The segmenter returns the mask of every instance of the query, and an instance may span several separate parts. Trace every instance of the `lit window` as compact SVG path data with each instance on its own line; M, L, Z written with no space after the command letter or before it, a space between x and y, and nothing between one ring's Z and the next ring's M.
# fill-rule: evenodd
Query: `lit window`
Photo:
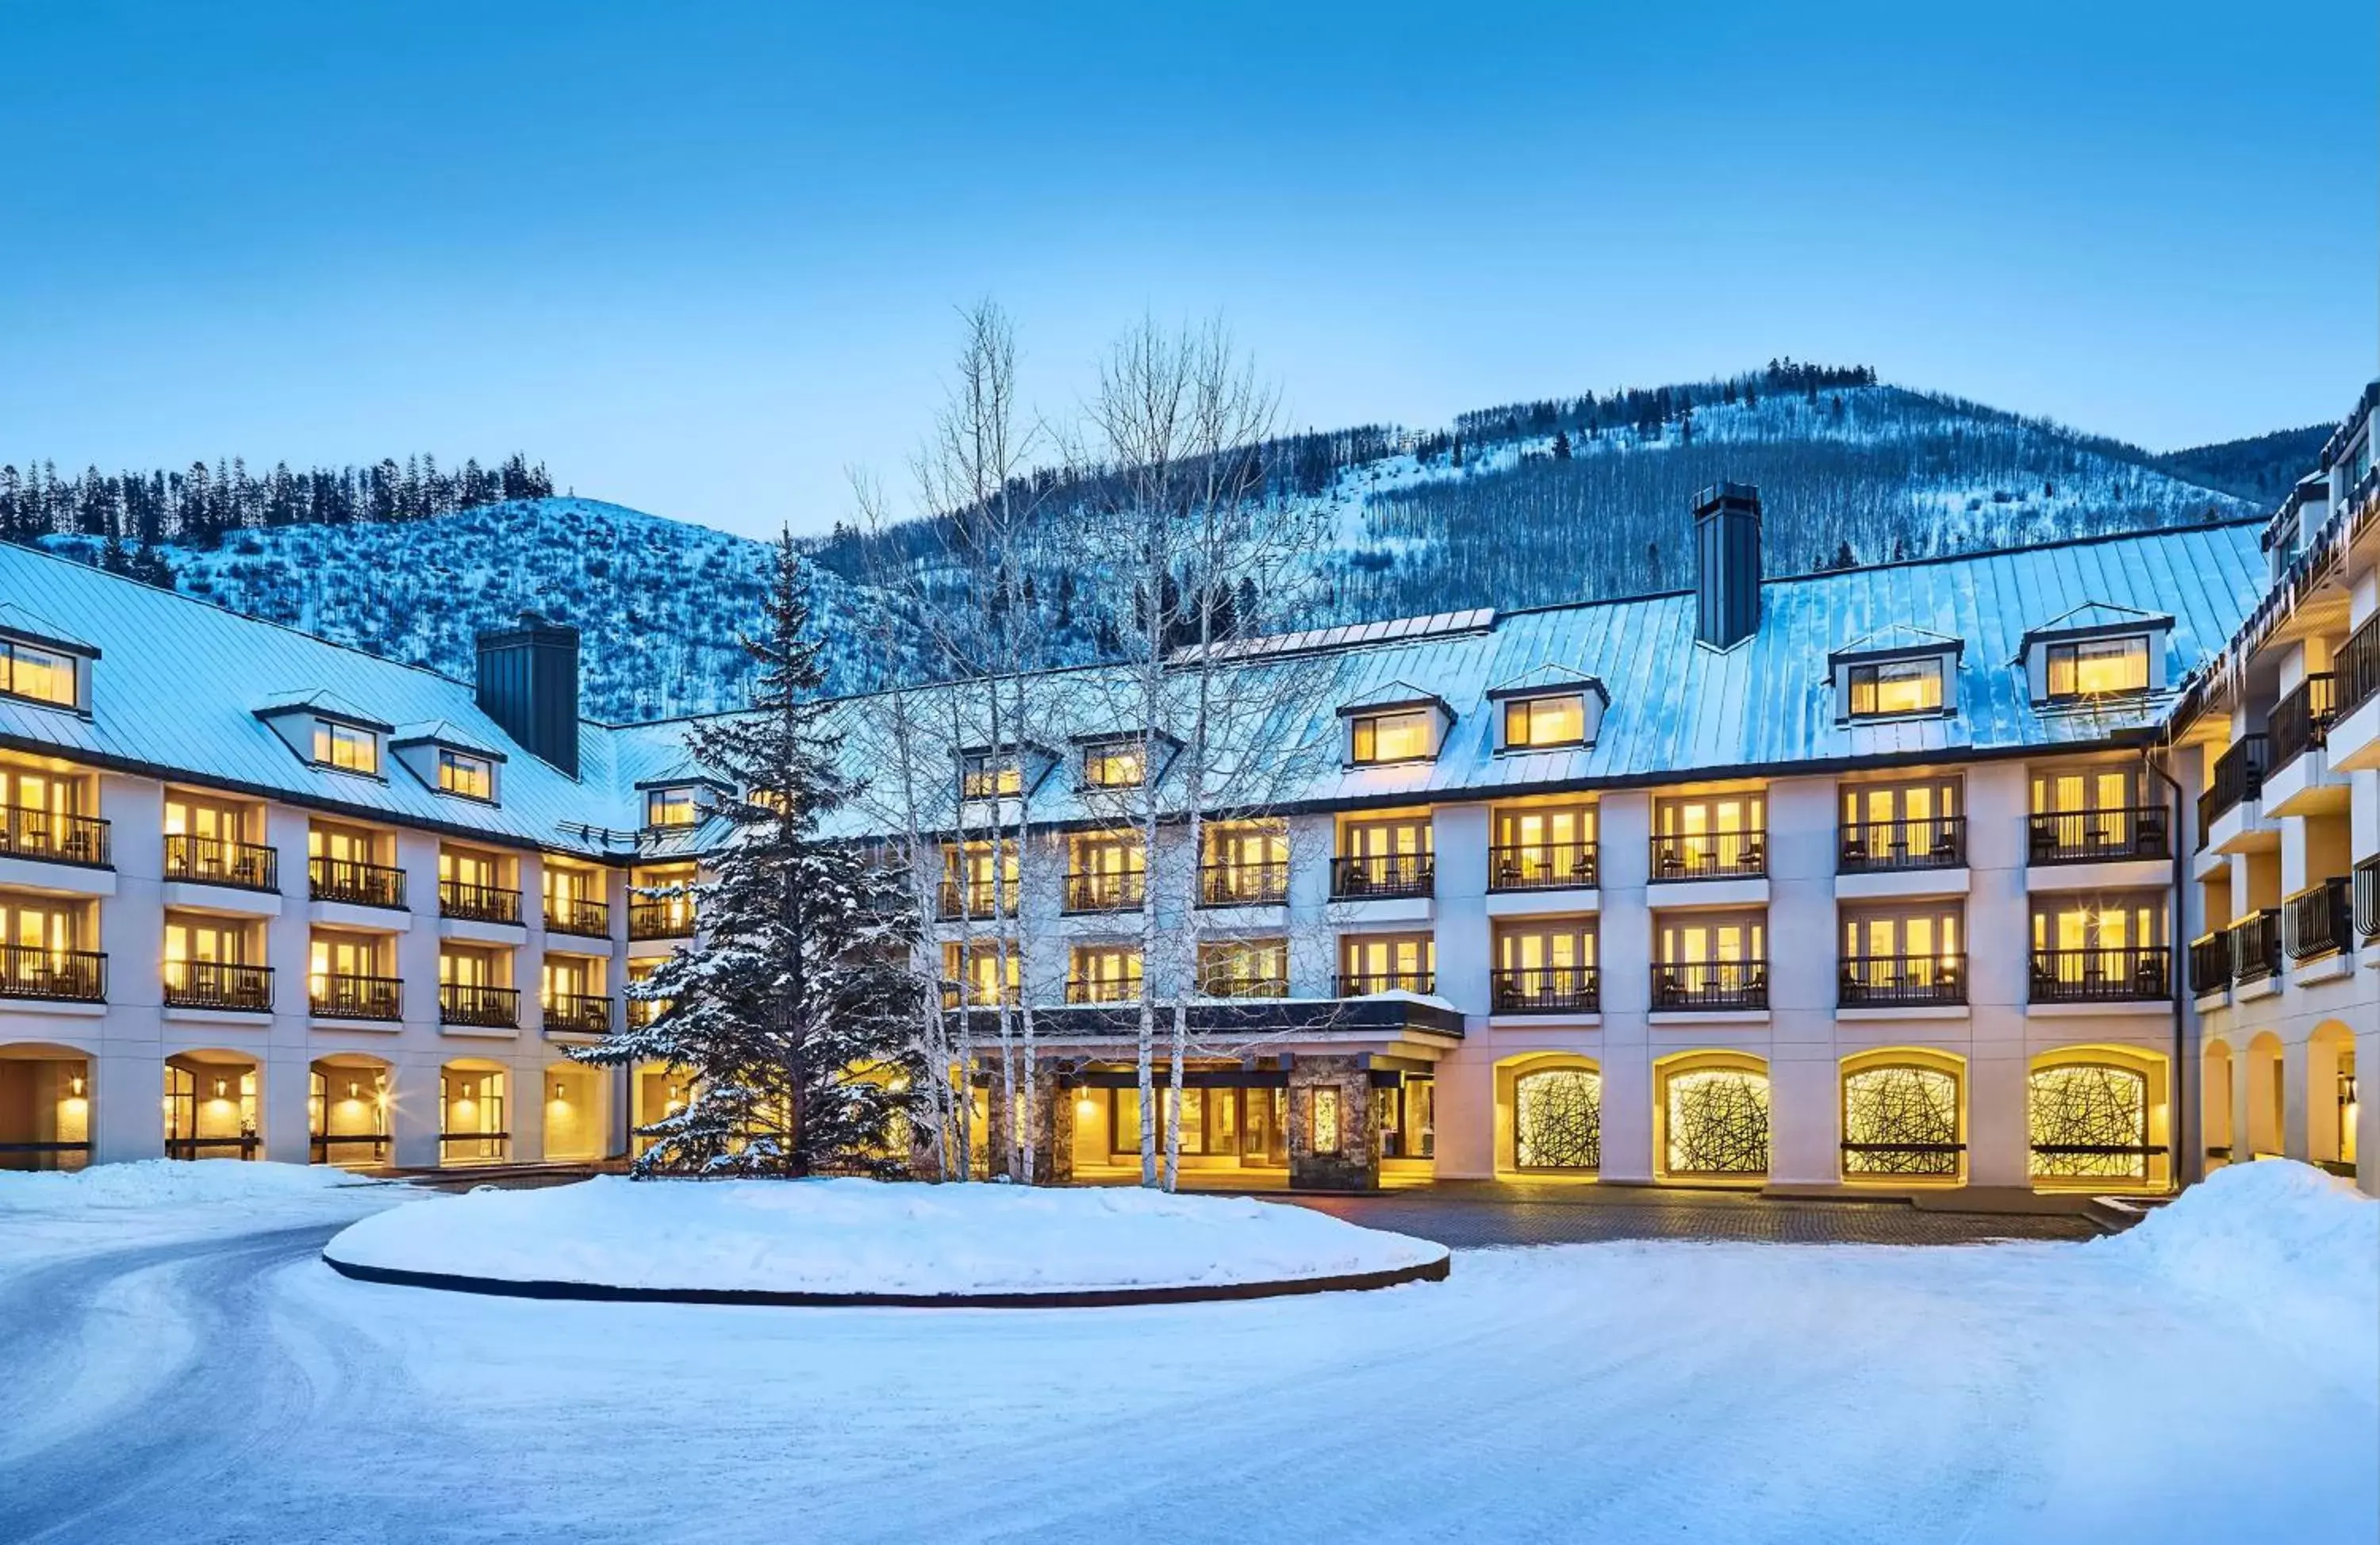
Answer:
M1120 788L1139 786L1144 780L1145 773L1141 748L1135 742L1118 742L1111 744L1087 748L1084 754L1085 782L1087 786L1099 788Z
M1505 743L1512 747L1539 747L1578 744L1584 741L1584 698L1576 694L1507 702L1505 709Z
M1943 664L1939 656L1851 666L1849 714L1853 718L1886 717L1940 711L1944 699Z
M1381 764L1420 759L1430 754L1430 736L1427 713L1425 709L1355 718L1352 729L1352 760L1358 764Z
M989 754L966 755L963 760L961 778L963 798L972 800L1014 796L1022 793L1021 769L1013 759L1000 759Z
M313 739L313 760L318 764L346 771L376 775L379 769L378 737L368 730L327 719L316 719Z
M69 707L78 706L77 674L73 659L65 654L18 642L0 639L0 690L9 694L46 704Z
M648 792L646 825L654 827L683 827L697 825L698 815L694 789L681 786L673 788L654 790Z
M439 752L438 771L439 787L443 791L478 800L492 799L492 766L487 759L443 749Z
M2148 686L2148 638L2138 634L2049 646L2046 654L2048 696L2058 698L2144 692Z

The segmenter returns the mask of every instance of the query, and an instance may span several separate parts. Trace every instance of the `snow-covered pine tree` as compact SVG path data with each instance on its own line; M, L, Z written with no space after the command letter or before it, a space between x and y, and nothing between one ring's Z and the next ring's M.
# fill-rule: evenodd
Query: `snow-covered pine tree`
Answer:
M836 761L842 736L825 726L819 642L809 635L808 584L789 532L778 542L760 636L741 641L759 667L750 712L699 723L686 738L690 755L729 790L718 811L733 827L698 892L702 937L677 952L633 992L661 1006L647 1026L627 1028L570 1055L599 1066L664 1063L686 1075L691 1091L684 1107L638 1132L654 1140L634 1172L799 1177L826 1170L891 1175L906 1169L906 1118L926 1073L915 1042L917 981L905 969L917 922L901 878L875 867L856 845L823 839L819 826L852 791Z

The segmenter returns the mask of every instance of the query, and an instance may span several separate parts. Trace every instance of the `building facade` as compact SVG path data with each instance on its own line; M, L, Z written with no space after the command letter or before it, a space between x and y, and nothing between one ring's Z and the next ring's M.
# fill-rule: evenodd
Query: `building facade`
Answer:
M1297 671L1311 689L1272 731L1312 754L1262 802L1186 817L1175 747L1118 717L1096 670L1047 677L1050 735L949 746L926 860L938 873L923 958L982 1046L998 1033L1000 1001L1034 1005L1037 1057L1013 1106L971 1068L988 1150L1032 1141L1039 1177L1091 1179L1136 1168L1141 1112L1131 1062L1142 1006L1186 1026L1181 1143L1185 1174L1329 1188L1492 1176L1782 1188L2166 1189L2218 1163L2278 1152L2349 1169L2374 1135L2353 1080L2379 1056L2380 542L2369 394L2273 522L2175 529L1762 582L1757 494L1723 484L1698 503L1694 591L1505 613L1478 610L1234 644L1232 672ZM32 552L0 549L0 1165L34 1168L172 1154L417 1167L616 1157L680 1093L669 1068L599 1072L563 1053L636 1010L620 989L699 926L682 885L719 835L679 723L608 727L577 718L575 639L538 621L483 639L478 682L455 682ZM1154 857L1119 811L1161 813ZM856 730L882 709L861 697L838 709Z

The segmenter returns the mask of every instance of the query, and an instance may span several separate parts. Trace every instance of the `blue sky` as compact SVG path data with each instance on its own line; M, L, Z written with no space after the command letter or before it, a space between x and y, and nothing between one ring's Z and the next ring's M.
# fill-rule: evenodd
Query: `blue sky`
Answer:
M2380 40L2372 0L2243 4L1341 6L826 7L730 4L141 5L13 0L0 24L0 460L147 467L237 453L263 465L529 451L577 490L746 532L821 528L849 511L845 469L869 466L895 485L938 398L962 303L995 296L1018 320L1028 394L1054 414L1075 403L1101 343L1136 317L1224 317L1281 388L1294 425L1419 424L1506 400L1723 374L1781 356L1876 365L1885 375L2164 448L2335 417L2380 364Z

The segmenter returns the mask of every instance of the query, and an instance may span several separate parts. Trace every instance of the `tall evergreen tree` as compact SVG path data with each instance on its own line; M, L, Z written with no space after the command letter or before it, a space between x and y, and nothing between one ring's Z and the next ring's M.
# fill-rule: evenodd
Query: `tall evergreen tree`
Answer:
M571 1055L596 1065L666 1064L690 1077L686 1104L639 1133L653 1140L635 1173L802 1176L828 1170L892 1174L905 1169L905 1118L928 1073L913 1046L917 985L905 966L917 926L903 880L872 865L855 845L825 839L820 823L847 800L852 788L836 763L843 736L826 725L820 643L811 636L808 580L789 531L778 542L761 636L742 641L759 669L750 713L700 722L687 739L690 755L733 792L718 799L727 834L698 894L703 937L673 955L637 992L661 1007L648 1026L629 1028Z

